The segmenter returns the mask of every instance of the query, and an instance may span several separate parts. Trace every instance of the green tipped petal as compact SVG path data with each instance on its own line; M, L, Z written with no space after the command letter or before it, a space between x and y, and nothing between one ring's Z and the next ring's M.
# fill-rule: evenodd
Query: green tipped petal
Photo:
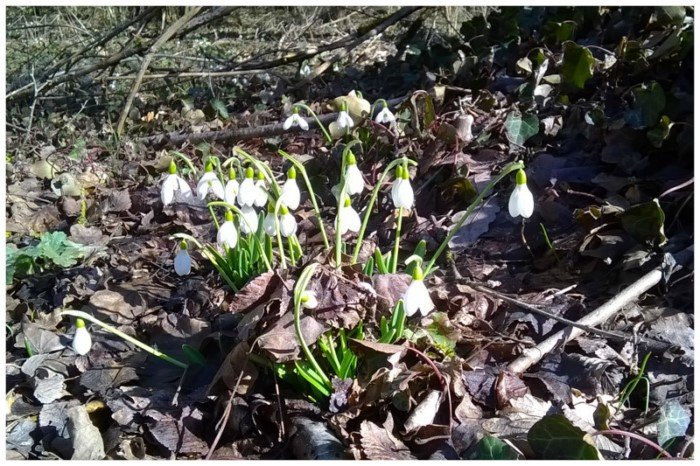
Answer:
M414 281L418 281L423 280L424 275L421 267L417 266L413 269L412 277Z
M177 174L177 167L175 162L174 159L171 159L169 166L169 174Z
M83 319L79 318L77 319L75 324L76 328L85 328L85 323Z
M296 175L297 175L295 167L290 167L287 173L287 177L290 179L296 179Z
M516 185L525 185L527 182L527 177L525 172L521 169L519 169L516 173Z
M233 221L234 217L233 213L231 210L227 210L225 216L225 220L228 221Z
M254 171L252 167L247 167L246 170L245 177L248 178L252 179L254 176Z

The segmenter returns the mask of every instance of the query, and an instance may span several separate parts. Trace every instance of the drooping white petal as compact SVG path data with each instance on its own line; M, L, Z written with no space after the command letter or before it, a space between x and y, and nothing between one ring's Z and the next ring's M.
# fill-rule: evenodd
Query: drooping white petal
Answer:
M241 208L242 217L240 221L240 228L242 233L247 234L256 232L258 227L258 216L255 210L252 206L245 206Z
M510 197L508 206L510 215L515 218L521 216L524 218L529 218L532 214L534 210L534 199L526 184L516 185Z
M233 221L225 221L220 227L217 234L217 242L221 247L225 244L230 248L235 248L238 240L238 235Z
M346 191L348 195L352 195L361 193L364 188L364 182L362 174L356 164L354 164L347 167L345 179L346 183Z
M359 215L352 206L345 206L340 209L339 216L339 223L340 233L343 234L347 232L347 231L358 232L361 226L361 220Z
M431 312L435 307L427 289L422 280L413 280L405 292L403 297L405 314L409 317L416 313L416 311L420 310L421 315L425 316Z
M393 113L386 107L384 107L377 115L375 118L375 122L380 123L394 123L395 121L395 117Z
M77 354L82 355L86 355L90 351L92 344L91 337L87 328L83 327L77 328L73 338L72 344L72 348Z
M262 207L266 205L268 200L268 196L266 186L264 180L257 180L255 184L255 194L254 205L258 207Z
M175 193L178 187L177 175L168 174L162 184L161 189L161 198L163 205L167 206L173 201Z
M287 179L284 183L281 188L281 193L282 203L290 209L294 210L298 208L300 201L300 191L297 184L295 179Z
M347 111L341 110L339 113L337 120L336 120L338 125L341 129L346 128L350 128L354 126L354 123L351 117L349 116Z
M251 178L246 178L240 185L239 190L237 194L237 198L238 204L242 207L247 206L251 206L254 204L256 197L256 188L254 180Z
M412 209L414 200L414 194L409 180L405 179L397 179L392 187L392 200L396 208Z
M225 186L224 195L224 201L230 204L235 204L237 195L240 187L238 180L229 180Z
M297 121L299 125L302 130L307 131L309 128L309 126L306 120L303 118L299 116L297 116Z
M283 129L286 130L290 129L291 127L295 122L295 118L294 118L296 114L292 114L284 121L283 125Z
M276 236L276 229L274 213L268 212L263 222L263 226L264 230L268 235L272 237Z
M315 309L318 305L318 301L314 292L309 290L305 290L302 294L301 299L302 307L309 309Z
M176 255L174 259L174 269L176 273L180 276L188 275L191 271L191 257L186 249L180 249Z
M291 213L287 213L282 215L280 221L280 231L283 237L289 237L296 233L297 227L297 223L295 217Z

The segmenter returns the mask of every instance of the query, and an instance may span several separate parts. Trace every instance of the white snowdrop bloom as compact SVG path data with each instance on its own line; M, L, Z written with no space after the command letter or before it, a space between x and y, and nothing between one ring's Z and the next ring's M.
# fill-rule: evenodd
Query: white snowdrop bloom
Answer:
M187 244L183 239L179 246L179 250L174 259L174 269L178 276L183 276L188 275L191 271L191 258L188 251Z
M252 167L247 167L246 172L245 178L240 185L237 195L237 199L238 203L241 207L247 206L251 206L255 203L256 197L256 190L255 182L253 178L254 174Z
M393 124L397 121L394 115L388 108L385 104L383 109L379 112L375 118L375 123L386 123Z
M282 184L280 196L284 205L293 210L298 208L300 201L300 191L296 181L296 169L292 166L288 171L288 175L287 180Z
M309 126L305 119L300 116L298 112L298 108L295 107L292 114L285 121L283 125L284 130L289 130L292 126L296 126L298 125L301 129L305 131L309 129Z
M339 128L343 129L347 128L351 128L355 125L347 110L341 110L337 118L336 122Z
M351 205L350 199L346 197L344 206L340 208L338 215L338 225L341 235L347 232L347 231L358 232L361 226L361 220L359 215Z
M236 203L236 199L240 186L239 182L236 179L236 174L234 169L230 167L229 174L229 180L226 185L224 189L224 201L232 205Z
M217 244L222 247L226 245L230 248L235 248L238 240L238 233L235 225L233 221L233 214L231 211L227 211L226 214L225 221L220 227L217 233Z
M356 160L353 154L348 154L346 171L345 175L346 191L348 195L360 194L364 188L364 182L362 174L356 164Z
M255 192L254 205L257 207L264 207L267 203L268 200L267 185L265 181L263 173L259 171L258 175L258 179L255 183Z
M251 206L242 206L241 211L242 217L239 223L241 232L244 234L256 233L258 226L258 216L256 210Z
M268 207L268 211L263 221L263 228L266 233L267 234L272 237L276 236L277 231L276 228L274 209L274 207L271 203Z
M316 296L314 292L309 290L305 290L302 294L300 299L302 307L309 309L314 309L318 306L318 302Z
M280 222L280 231L283 237L289 237L294 235L297 229L297 224L296 220L292 214L291 214L286 206L281 206L280 211L281 215Z
M76 319L76 329L75 333L73 337L72 345L72 349L79 355L86 355L90 351L92 344L91 336L85 326L85 322L81 319Z
M192 190L185 180L177 175L177 169L174 161L171 161L169 168L169 173L166 177L161 187L161 199L164 206L166 206L173 202L176 198L185 200L192 197Z
M391 195L395 208L411 209L414 202L414 194L408 175L409 175L408 170L404 167L398 166L396 172L396 177L392 186Z
M299 68L299 73L301 77L308 77L311 73L311 68L307 62L304 62L300 69Z
M512 217L516 218L521 215L524 218L529 218L532 214L534 210L534 201L532 193L529 190L527 186L527 178L525 172L521 169L516 172L516 185L510 197L508 205L509 212Z
M203 201L210 192L219 199L224 201L225 195L224 186L213 170L212 166L209 162L205 168L205 172L200 179L197 186L197 195L199 199Z
M423 281L423 273L420 267L418 265L414 270L411 284L409 286L402 297L404 304L405 315L411 317L416 311L420 311L421 315L425 316L435 309L435 306Z

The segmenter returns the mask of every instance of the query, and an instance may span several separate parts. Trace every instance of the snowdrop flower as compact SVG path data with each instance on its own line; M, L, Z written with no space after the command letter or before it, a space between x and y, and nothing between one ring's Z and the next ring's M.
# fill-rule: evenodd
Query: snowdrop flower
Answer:
M224 187L214 171L212 164L208 162L205 168L205 172L199 181L197 187L197 195L200 200L204 200L209 193L213 193L218 199L224 200L225 196Z
M176 196L179 198L188 199L192 197L192 190L185 180L177 175L177 168L174 160L171 160L169 168L169 173L166 177L161 187L161 199L164 206L167 206L175 200Z
M384 100L384 105L383 109L379 112L375 118L375 123L385 123L394 124L396 121L394 114L389 110L387 105Z
M245 234L255 233L258 228L258 216L256 210L251 206L245 206L241 208L242 218L240 222L240 228L242 233Z
M344 101L341 105L341 109L337 118L336 123L340 129L350 128L354 126L354 123L347 111L347 105Z
M300 68L299 71L300 76L304 78L308 77L310 75L312 70L307 61L305 61Z
M268 204L268 209L267 214L263 221L263 228L266 233L271 237L275 237L277 232L276 228L274 208L274 204Z
M73 338L72 345L72 349L79 355L86 355L90 351L92 344L91 337L86 327L83 319L78 318L76 321L76 330Z
M280 231L283 237L289 237L294 235L297 229L297 224L296 220L292 214L291 214L286 206L282 205L280 209L281 216L280 223Z
M411 209L414 202L414 193L410 183L408 169L399 165L396 170L396 177L392 186L391 195L395 208Z
M414 269L411 283L405 292L402 298L406 316L411 316L419 310L422 316L426 316L436 308L423 281L423 273L420 266L416 266Z
M304 119L299 115L299 111L298 107L294 107L292 115L288 117L285 121L283 125L284 130L287 130L294 126L298 125L301 129L305 131L309 129L309 126L305 119Z
M220 227L217 234L217 243L220 247L225 245L231 248L235 248L238 240L238 233L236 229L235 225L233 221L233 214L229 209L225 215L225 221Z
M235 204L236 198L240 187L239 183L236 179L236 175L235 170L231 167L229 170L229 180L226 185L224 191L224 201L230 204Z
M364 188L364 182L362 174L356 164L355 156L350 152L347 157L347 166L345 176L346 190L347 194L352 195L361 193Z
M359 215L351 205L350 199L346 197L343 208L342 206L338 214L338 226L341 235L347 232L347 231L358 232L361 226L361 220Z
M528 218L532 215L534 208L534 201L532 193L529 190L527 186L527 178L525 172L521 169L516 172L516 185L510 197L508 207L510 215L515 218L521 216L524 218Z
M255 184L255 192L254 205L257 207L263 207L267 204L268 198L267 187L264 175L262 171L258 171L258 178Z
M310 309L314 309L318 306L318 302L314 292L309 290L306 290L302 292L300 300L303 308Z
M179 250L175 257L174 262L174 269L178 276L184 276L189 274L191 270L191 258L188 252L188 247L186 241L182 240L179 246Z
M253 180L254 172L252 167L248 167L246 170L245 178L240 185L237 195L237 199L238 203L241 207L251 206L255 203L256 197L256 190L255 181Z
M292 166L287 173L287 179L282 186L280 196L284 205L293 210L298 208L300 201L300 192L296 180L296 169Z

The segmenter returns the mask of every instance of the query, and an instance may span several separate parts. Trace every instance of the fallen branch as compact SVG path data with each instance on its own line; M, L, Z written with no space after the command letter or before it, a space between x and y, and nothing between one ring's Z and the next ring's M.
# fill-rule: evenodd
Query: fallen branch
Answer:
M575 323L589 327L600 325L612 317L623 307L660 282L663 276L664 263L661 267L654 269L623 290L611 299ZM547 354L556 348L576 338L586 331L577 327L570 327L557 332L535 347L524 350L523 354L507 366L508 371L521 374L538 362Z

